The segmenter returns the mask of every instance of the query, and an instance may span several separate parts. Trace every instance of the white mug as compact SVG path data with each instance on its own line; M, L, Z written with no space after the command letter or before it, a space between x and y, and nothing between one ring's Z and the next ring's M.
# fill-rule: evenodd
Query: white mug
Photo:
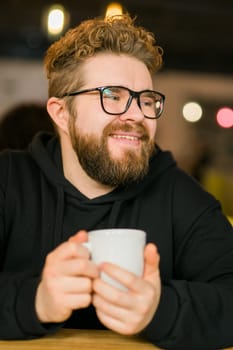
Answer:
M139 276L142 276L144 267L144 249L146 241L146 235L145 231L136 229L117 228L115 229L104 229L89 231L88 236L88 242L84 243L90 252L92 261L98 265L104 262L109 262L117 265ZM127 289L122 285L102 272L101 278L112 285L123 290Z

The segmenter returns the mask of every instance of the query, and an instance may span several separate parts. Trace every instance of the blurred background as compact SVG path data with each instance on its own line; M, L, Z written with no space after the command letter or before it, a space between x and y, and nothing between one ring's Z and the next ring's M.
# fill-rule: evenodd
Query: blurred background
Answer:
M105 16L108 8L108 15L117 11L129 12L132 16L137 16L136 23L145 27L154 33L158 44L164 48L164 68L154 76L155 88L166 95L165 111L158 123L157 140L161 147L172 151L179 165L194 177L221 201L224 212L233 217L233 38L233 0L126 0L115 3L110 1L92 0L87 1L63 0L56 2L45 0L9 0L1 3L0 22L0 121L10 109L20 104L34 103L45 105L47 97L47 84L43 68L43 57L48 46L68 29L77 25L83 20L97 16Z

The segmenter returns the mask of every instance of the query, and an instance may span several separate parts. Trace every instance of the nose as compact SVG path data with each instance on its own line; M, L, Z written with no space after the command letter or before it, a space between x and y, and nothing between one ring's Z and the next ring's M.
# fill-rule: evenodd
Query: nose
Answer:
M144 115L140 107L138 102L137 97L133 97L131 100L128 108L127 111L119 116L120 119L125 121L126 120L138 121L142 121L144 119Z

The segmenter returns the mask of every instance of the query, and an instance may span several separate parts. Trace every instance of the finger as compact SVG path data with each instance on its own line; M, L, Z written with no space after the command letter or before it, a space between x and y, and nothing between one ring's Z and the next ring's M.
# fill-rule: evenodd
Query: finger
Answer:
M144 313L147 304L154 299L154 289L152 285L146 281L137 277L136 276L137 281L132 288L131 286L125 291L115 287L104 281L100 278L95 279L93 282L93 289L94 293L107 302L118 307L123 308L129 310L134 310L138 309L139 313Z
M122 323L123 324L125 328L130 327L131 330L136 330L141 323L143 315L135 309L130 309L119 307L113 304L107 302L99 296L95 294L94 294L92 299L92 303L95 307L97 314L102 318L110 320L116 322ZM105 325L109 328L109 323Z
M93 280L93 291L108 302L112 304L114 304L120 307L128 307L132 299L130 295L125 291L123 291L111 285L100 278Z
M98 312L100 312L113 318L123 321L127 320L127 322L129 322L131 317L130 318L130 313L128 309L121 307L118 306L118 305L110 303L108 301L97 294L94 294L92 298L92 303Z
M98 317L102 324L106 326L109 329L119 333L127 335L128 334L132 334L132 331L127 328L129 327L126 327L126 324L120 320L112 317L104 313L97 309L96 312Z
M65 299L64 300L64 306L67 308L74 310L88 307L91 303L91 294L87 293L83 293L77 294L73 293L73 294L66 295Z
M68 294L82 294L86 293L90 294L92 291L92 281L90 278L84 277L67 277L67 276L60 279L59 278L56 282L56 288L61 292L59 293Z
M70 243L71 242L80 243L86 242L88 240L88 236L87 231L83 230L82 230L78 232L74 235L69 238Z
M65 261L66 262L62 261L57 267L59 274L63 275L72 276L83 276L88 277L94 279L98 277L99 276L99 272L98 268L91 260L83 259L77 258L79 259L73 259Z
M54 260L65 260L79 257L88 259L90 254L87 248L80 244L70 241L66 241L58 246L57 248L50 253L49 253L47 257L47 261Z
M143 283L142 279L133 273L126 270L122 268L117 265L110 263L102 263L99 267L100 273L103 272L105 273L112 278L117 281L129 290L132 291L137 292L142 288L143 284Z
M88 251L88 258L90 257L90 253L88 249L83 245L81 244L88 241L88 235L86 231L84 230L82 230L80 231L71 237L70 237L68 241L77 244L77 249L78 249L80 254L84 251L82 248L80 251L80 246L84 247L85 248L85 257ZM84 257L83 255L80 256L82 256Z
M155 273L159 273L159 265L160 257L158 253L157 248L154 244L150 243L146 245L144 255L145 262L144 265L144 269L143 278L149 281L151 276L153 278Z

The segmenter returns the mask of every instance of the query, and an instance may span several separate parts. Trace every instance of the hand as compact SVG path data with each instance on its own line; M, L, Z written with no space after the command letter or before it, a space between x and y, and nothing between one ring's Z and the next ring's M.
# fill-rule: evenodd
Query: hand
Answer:
M84 231L80 231L79 233L72 237L66 242L59 246L47 256L45 264L42 273L42 278L37 290L35 305L38 317L41 322L62 322L69 318L73 310L86 307L91 303L92 283L93 279L97 278L99 273L97 267L89 259L89 251L80 243L87 241L87 233Z
M122 284L127 287L128 291L121 291L108 284L99 278L94 281L93 287L94 293L92 302L96 309L97 315L100 321L108 328L122 334L132 335L138 333L147 326L153 317L157 309L159 303L161 292L161 285L159 269L159 255L156 246L150 242L145 248L145 262L144 273L142 278L137 277L136 275L125 270L115 265L109 263L105 263L100 266L101 270Z

